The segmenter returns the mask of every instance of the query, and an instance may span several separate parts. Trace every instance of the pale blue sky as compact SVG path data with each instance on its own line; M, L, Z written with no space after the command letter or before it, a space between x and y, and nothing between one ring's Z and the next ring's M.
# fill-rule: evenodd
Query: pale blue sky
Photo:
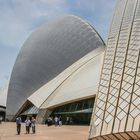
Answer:
M102 38L106 41L107 39L109 28L114 10L116 2L116 0L0 0L0 55L0 86L2 86L5 82L7 80L10 78L11 72L16 58L24 42L35 29L41 25L61 15L66 14L73 14L81 17L90 23L98 31Z

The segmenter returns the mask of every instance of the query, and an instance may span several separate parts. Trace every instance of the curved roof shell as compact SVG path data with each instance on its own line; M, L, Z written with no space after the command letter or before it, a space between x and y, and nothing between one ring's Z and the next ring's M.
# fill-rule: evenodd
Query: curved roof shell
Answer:
M33 103L36 107L41 108L54 108L55 106L59 106L63 104L67 104L67 103L76 101L77 100L84 99L95 96L97 92L100 75L104 53L104 48L98 48L89 53L76 62L61 73L56 77L49 82L44 85L28 98L29 101Z
M28 97L38 89L48 82L54 78L60 73L85 55L95 49L99 47L104 47L104 43L96 31L88 23L84 21L80 18L72 15L66 15L44 25L39 28L31 34L31 35L24 44L17 58L12 72L8 91L7 106L7 115L15 115L25 102Z
M42 104L41 108L53 108L60 105L79 100L84 99L95 96L97 92L101 69L102 65L103 55L105 53L101 52L97 55L92 57L91 59L77 69L66 79L64 83L63 83L54 91L52 95L52 99L50 101L51 96Z

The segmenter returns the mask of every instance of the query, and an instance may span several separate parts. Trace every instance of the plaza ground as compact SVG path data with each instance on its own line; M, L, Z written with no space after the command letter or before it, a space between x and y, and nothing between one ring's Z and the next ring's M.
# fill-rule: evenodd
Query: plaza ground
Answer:
M22 126L21 135L17 135L16 132L16 124L14 123L6 123L2 122L4 123L0 124L0 140L87 140L88 136L88 132L89 126L70 126L66 125L59 127L51 126L49 127L45 125L38 125L36 126L37 130L36 134L31 134L33 133L27 134L25 134L25 124L22 124Z

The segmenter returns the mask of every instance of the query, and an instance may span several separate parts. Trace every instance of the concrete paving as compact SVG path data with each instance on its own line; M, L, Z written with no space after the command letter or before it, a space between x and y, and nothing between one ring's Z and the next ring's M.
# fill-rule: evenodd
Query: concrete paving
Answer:
M2 122L4 123L0 124L0 140L87 140L88 136L88 132L89 126L69 126L65 125L60 127L55 127L54 125L49 127L45 125L37 125L36 128L36 134L31 134L33 133L27 134L25 134L25 124L22 124L22 127L21 134L19 135L16 134L16 124L14 123L6 123Z

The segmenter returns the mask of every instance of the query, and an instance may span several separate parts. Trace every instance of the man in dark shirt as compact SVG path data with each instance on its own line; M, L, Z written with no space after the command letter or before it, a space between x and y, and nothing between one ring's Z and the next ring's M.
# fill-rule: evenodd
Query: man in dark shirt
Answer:
M22 121L20 116L19 115L16 119L17 130L17 134L20 135L21 129L21 123Z

